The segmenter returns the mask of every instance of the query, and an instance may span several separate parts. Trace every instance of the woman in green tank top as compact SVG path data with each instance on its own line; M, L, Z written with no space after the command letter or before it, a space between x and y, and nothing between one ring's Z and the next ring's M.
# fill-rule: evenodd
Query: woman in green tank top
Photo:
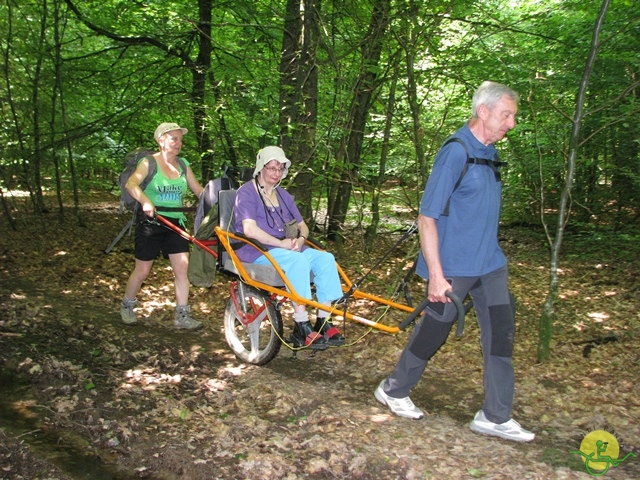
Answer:
M141 204L142 213L136 225L135 246L135 267L128 280L121 308L121 318L126 325L136 325L137 319L133 310L137 302L136 297L143 283L149 275L155 258L162 252L165 257L169 259L175 278L176 315L175 327L182 329L198 329L202 324L191 317L188 301L190 285L187 274L189 258L189 242L169 228L152 220L158 210L173 223L184 228L186 219L184 212L180 210L183 206L183 199L188 187L199 199L203 189L186 160L178 157L181 149L183 136L188 131L175 123L161 123L153 135L159 146L159 151L153 155L153 159L144 157L140 162L136 170L129 179L125 187L133 197ZM143 191L140 185L150 172L149 163L155 161L157 166L155 174Z

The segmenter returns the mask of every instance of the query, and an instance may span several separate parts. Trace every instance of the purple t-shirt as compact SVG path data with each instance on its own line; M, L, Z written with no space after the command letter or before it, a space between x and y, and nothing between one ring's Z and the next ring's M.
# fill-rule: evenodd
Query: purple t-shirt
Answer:
M281 187L276 188L279 205L273 206L268 201L264 202L255 187L255 181L253 180L241 186L236 193L234 212L234 227L236 232L244 233L242 221L246 219L251 219L255 221L258 227L273 236L281 239L285 238L285 232L284 225L295 218L297 223L304 221L295 203L293 196ZM252 262L263 253L248 244L235 251L242 262ZM269 250L276 247L265 245Z

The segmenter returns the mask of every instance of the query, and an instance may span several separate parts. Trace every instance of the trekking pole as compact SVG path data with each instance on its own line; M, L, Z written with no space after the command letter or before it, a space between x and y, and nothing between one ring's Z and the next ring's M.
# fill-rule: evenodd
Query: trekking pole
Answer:
M464 319L466 311L465 307L459 297L451 291L447 291L445 294L455 305L457 312L457 327L456 336L461 339L464 329ZM412 313L403 320L399 326L399 329L403 331L418 317L418 315L424 311L430 302L426 297L413 311Z

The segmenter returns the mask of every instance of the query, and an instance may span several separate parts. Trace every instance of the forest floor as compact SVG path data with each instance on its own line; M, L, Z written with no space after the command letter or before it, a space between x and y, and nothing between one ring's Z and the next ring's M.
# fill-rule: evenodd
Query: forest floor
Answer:
M470 432L468 425L483 401L482 362L474 313L468 314L464 336L458 341L454 333L432 361L411 397L428 414L421 422L395 417L374 399L373 390L392 369L410 333L388 335L351 322L344 326L349 345L312 355L302 351L295 360L285 346L274 360L262 367L240 364L225 343L222 322L230 279L218 274L211 289L192 288L193 316L205 324L200 332L178 332L173 329L173 286L168 262L158 260L139 297L138 326L123 326L118 311L124 287L133 264L132 237L125 237L108 256L103 251L127 220L99 196L83 199L84 227L79 227L70 207L62 225L53 213L38 219L17 211L18 231L12 231L3 216L0 243L0 479L8 479L338 479L437 479L448 478L525 479L590 479L578 451L585 436L594 429L612 433L620 447L619 458L630 452L640 455L640 314L638 310L640 251L638 237L587 233L567 235L563 249L551 360L537 364L538 323L548 286L548 253L543 232L520 227L502 229L500 242L510 260L511 286L518 301L518 330L515 349L516 391L514 418L537 435L533 443L519 444ZM416 248L414 239L404 244L367 278L361 289L385 296L400 279ZM366 255L358 241L347 241L338 262L356 279L370 268L400 236L399 232L378 235L374 252ZM622 479L640 478L640 458L632 456L609 468L603 478ZM363 315L374 315L374 305L361 305ZM414 277L412 291L421 292L422 282ZM293 321L284 310L285 334Z

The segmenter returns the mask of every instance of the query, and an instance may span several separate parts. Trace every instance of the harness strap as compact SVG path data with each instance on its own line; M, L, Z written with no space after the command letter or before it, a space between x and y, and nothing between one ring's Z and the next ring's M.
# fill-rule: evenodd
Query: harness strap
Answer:
M195 211L197 207L169 207L160 206L156 207L156 212L188 212Z
M464 141L456 136L448 140L443 144L442 148L451 143L456 142L462 145L465 151L467 157L467 161L452 191L452 194L459 186L467 172L469 164L484 165L489 167L494 173L496 182L501 182L501 177L500 168L507 165L507 163L499 161L498 153L496 152L493 159L475 158L469 157L468 149ZM441 215L444 216L448 216L450 203L450 197Z

